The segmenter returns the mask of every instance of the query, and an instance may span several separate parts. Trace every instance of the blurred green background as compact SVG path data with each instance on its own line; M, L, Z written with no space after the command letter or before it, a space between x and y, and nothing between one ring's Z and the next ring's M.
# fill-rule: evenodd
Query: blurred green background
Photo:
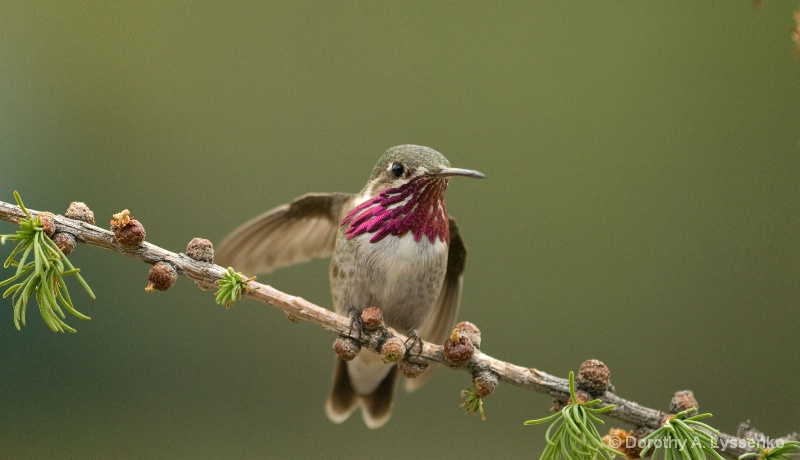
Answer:
M789 36L798 2L644 2L0 2L0 11L0 200L11 202L16 188L30 208L63 213L72 200L86 201L104 227L113 213L128 207L147 229L148 241L178 252L196 235L217 241L244 220L309 191L359 191L384 149L402 143L426 144L442 152L454 165L485 171L486 181L452 180L447 197L448 211L457 217L470 250L460 317L481 327L485 353L562 376L590 357L607 362L619 395L665 410L674 391L691 388L716 427L731 433L746 418L774 437L800 428L798 393L800 296L800 65ZM22 333L14 330L9 298L0 304L0 457L13 459L60 458L530 458L543 449L544 427L524 427L522 421L547 415L551 398L504 385L486 400L487 421L461 413L459 392L471 383L468 374L443 369L418 394L399 393L392 421L383 430L367 430L357 414L342 426L329 423L322 410L330 378L333 336L310 324L292 325L279 310L246 300L227 311L185 278L167 293L145 294L148 265L108 251L80 246L72 257L99 297L92 302L73 284L73 300L93 321L68 320L78 334L50 333L33 307ZM326 260L319 260L258 279L322 305L329 305ZM11 233L15 226L0 221L0 233Z

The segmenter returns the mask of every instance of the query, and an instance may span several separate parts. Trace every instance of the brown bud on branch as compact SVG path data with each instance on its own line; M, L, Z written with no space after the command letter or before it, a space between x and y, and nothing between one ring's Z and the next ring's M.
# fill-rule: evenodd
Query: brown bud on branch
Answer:
M131 249L138 248L145 239L146 233L144 228L138 220L131 218L129 210L125 209L119 213L114 214L110 224L116 240L122 246Z
M396 337L392 337L384 343L381 349L381 359L386 364L395 363L404 357L406 352L406 347L404 341Z
M198 261L209 263L213 263L214 257L214 251L213 244L209 240L201 238L194 238L187 244L186 254L191 258Z
M584 362L581 366L575 380L576 388L581 389L594 396L600 396L610 387L610 372L608 368L603 362L596 359L591 359Z
M686 410L692 408L699 410L699 405L691 390L683 390L681 391L677 391L673 397L670 404L670 413L675 414Z
M352 361L359 354L361 347L357 341L349 337L340 336L333 342L333 348L336 354L342 359L346 361Z
M152 292L155 289L162 291L169 289L176 281L178 276L176 269L172 265L167 262L162 261L156 263L150 268L147 287L144 289L148 292Z
M371 306L373 307L368 307L362 311L361 316L362 323L365 329L369 331L375 330L379 328L383 325L383 321L382 312L377 307Z
M65 216L72 219L78 220L94 225L95 223L95 218L94 214L85 203L81 202L72 202L66 212Z
M471 340L465 335L460 335L458 328L454 328L452 334L446 341L444 345L444 355L447 362L454 366L459 367L466 365L471 359L474 353L474 347Z
M55 233L56 229L56 226L53 214L44 210L43 212L39 213L38 219L42 226L44 232L48 237L52 237Z
M429 364L421 363L411 362L406 359L403 359L398 362L398 367L402 374L407 378L416 378L424 372L429 368Z
M58 232L52 238L53 242L57 245L64 255L69 255L74 249L76 245L76 240L74 236L70 233L62 232Z
M475 348L480 348L481 342L481 333L477 326L470 322L466 321L462 321L455 326L458 330L460 334L464 335L470 339Z

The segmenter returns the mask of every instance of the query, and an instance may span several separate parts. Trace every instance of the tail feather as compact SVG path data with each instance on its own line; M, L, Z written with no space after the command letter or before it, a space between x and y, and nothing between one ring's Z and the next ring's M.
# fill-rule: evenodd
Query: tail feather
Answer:
M361 397L362 409L362 415L365 423L368 427L373 429L382 427L390 418L393 405L394 388L397 378L397 367L393 366L391 370L375 391L370 394Z
M345 361L335 356L334 373L330 396L326 403L326 414L331 421L338 424L344 422L356 408L358 404L358 399L354 390L351 385Z
M397 369L394 365L389 372L374 391L366 395L359 395L354 390L349 377L346 362L337 357L335 364L334 374L331 392L325 406L326 414L331 421L338 424L347 420L354 410L361 404L362 416L367 427L374 429L382 427L390 419L393 402L394 390L397 379Z

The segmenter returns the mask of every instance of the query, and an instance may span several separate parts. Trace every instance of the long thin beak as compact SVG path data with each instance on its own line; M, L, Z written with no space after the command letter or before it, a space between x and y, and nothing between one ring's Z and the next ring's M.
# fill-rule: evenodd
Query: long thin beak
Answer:
M476 178L483 178L486 176L484 174L478 171L458 168L444 168L434 175L447 177L452 176L462 176Z

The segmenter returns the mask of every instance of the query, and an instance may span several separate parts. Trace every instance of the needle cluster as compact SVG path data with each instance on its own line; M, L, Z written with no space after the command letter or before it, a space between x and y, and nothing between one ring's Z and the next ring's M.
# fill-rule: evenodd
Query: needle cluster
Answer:
M592 460L599 458L609 460L619 453L605 444L593 422L605 423L595 415L611 411L616 406L593 407L601 403L601 399L581 402L576 394L574 372L570 372L569 379L570 399L567 404L554 414L545 418L526 421L524 425L532 425L552 422L545 434L547 445L539 460L554 460L561 459Z
M750 458L757 460L792 460L800 457L800 442L796 441L787 441L775 447L766 447L761 445L756 441L752 439L748 439L749 443L759 451L755 453L747 453L739 456L739 460L744 460Z
M224 273L222 279L217 280L219 288L216 292L216 303L221 305L224 304L226 309L230 309L242 296L243 291L250 289L247 283L254 280L256 277L246 278L240 273L235 272L233 268L229 267Z
M11 295L14 308L14 325L19 330L26 322L26 309L31 297L35 298L42 317L47 326L55 332L77 331L64 322L65 317L64 308L77 318L86 320L91 319L75 309L64 281L65 277L74 276L84 288L91 298L96 299L94 294L79 272L70 262L59 247L46 234L45 227L39 217L33 217L24 206L19 195L15 190L14 195L19 206L27 216L19 220L20 229L13 235L0 235L0 243L5 244L6 240L16 241L17 245L5 261L3 268L16 267L16 272L12 277L0 282L1 287L19 280L3 293L3 299Z
M652 451L653 459L676 460L688 459L697 460L706 460L706 453L719 460L723 459L714 449L719 431L705 423L698 421L701 419L711 417L710 413L689 416L697 410L694 406L666 418L661 426L640 441L645 447L641 453L642 458Z

